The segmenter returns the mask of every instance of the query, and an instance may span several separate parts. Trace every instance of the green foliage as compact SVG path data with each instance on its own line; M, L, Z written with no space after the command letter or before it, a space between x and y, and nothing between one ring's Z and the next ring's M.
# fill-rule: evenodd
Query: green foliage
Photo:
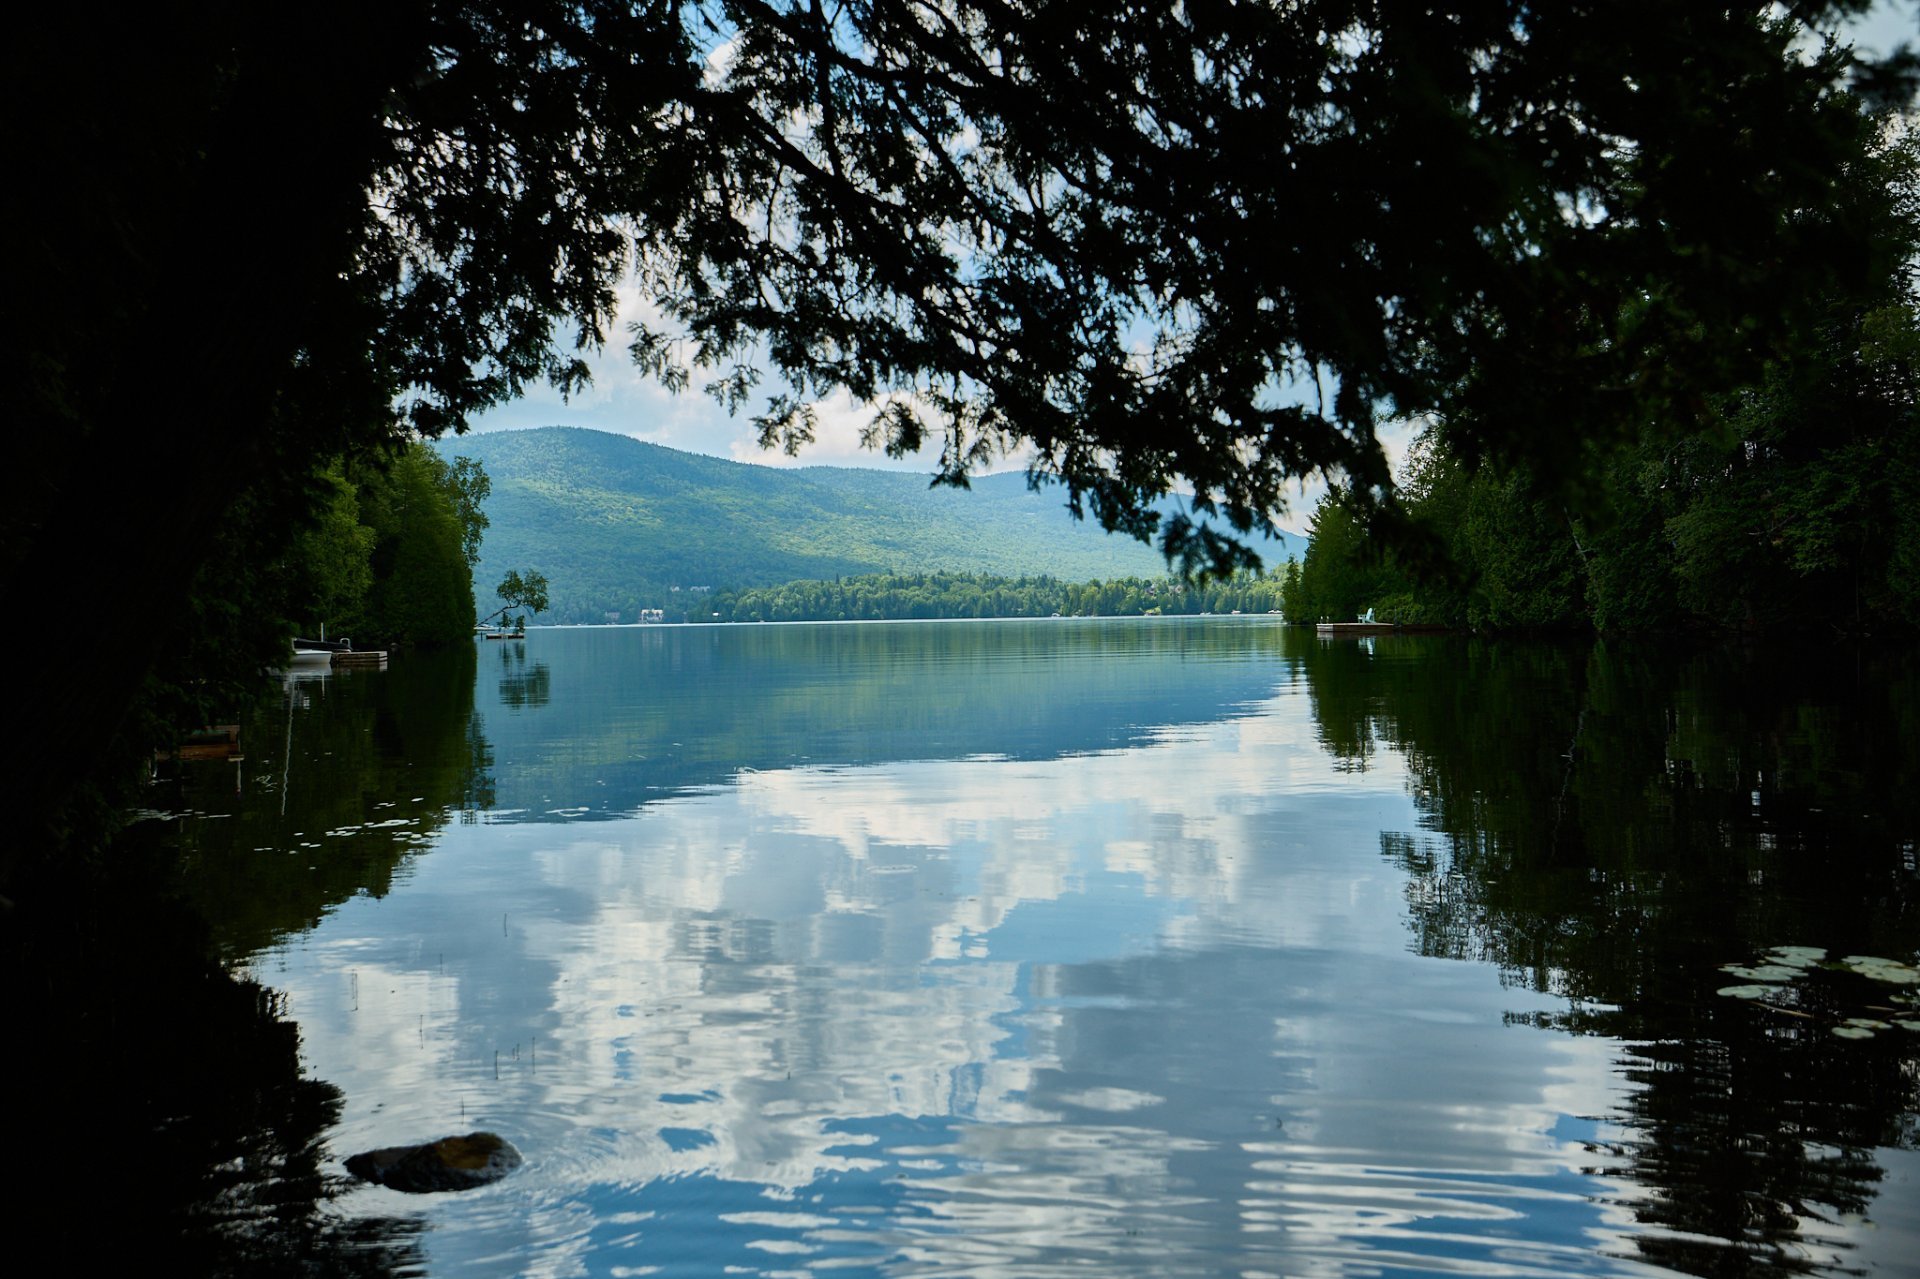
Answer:
M1834 316L1806 361L1776 370L1731 405L1732 440L1702 440L1669 455L1662 474L1677 591L1682 607L1723 624L1749 627L1815 623L1856 630L1920 616L1910 565L1920 552L1920 525L1912 499L1920 489L1920 363L1916 363L1916 319L1910 303Z
M367 522L376 535L373 553L374 584L367 601L364 628L388 646L434 646L466 642L474 624L472 576L465 553L466 529L460 518L460 498L452 467L430 449L417 444L407 449L383 475L369 481L362 493Z
M518 570L509 570L497 587L495 594L506 603L490 617L506 613L513 608L524 607L537 614L546 610L549 602L547 577L533 570L523 574ZM515 629L524 628L524 616L507 619Z
M1315 515L1315 537L1302 574L1302 616L1350 616L1367 606L1395 620L1441 619L1490 631L1590 627L1610 632L1701 626L1740 630L1828 628L1848 633L1909 631L1920 618L1920 318L1909 298L1835 308L1799 360L1771 367L1760 381L1724 399L1720 423L1673 441L1653 439L1613 455L1595 480L1603 501L1583 522L1545 495L1527 468L1470 467L1451 450L1447 431L1430 431L1415 447L1402 490L1406 522L1436 543L1451 572L1437 575L1395 555L1405 542L1372 544L1344 494L1332 494Z
M1332 489L1313 514L1308 527L1309 548L1301 570L1298 607L1287 615L1296 622L1354 620L1389 583L1373 550L1366 542L1364 523L1340 492Z
M1535 630L1576 625L1583 620L1581 567L1566 514L1534 492L1528 475L1510 472L1502 477L1484 468L1468 481L1463 522L1455 529L1451 547L1458 568L1472 583L1467 596L1467 621L1474 628L1493 630Z
M1303 620L1312 617L1304 593L1301 564L1298 559L1289 557L1280 573L1281 611L1290 620Z
M290 560L304 579L304 600L296 603L295 610L300 615L299 634L314 636L331 623L335 634L350 634L355 621L364 615L365 604L374 582L372 558L376 540L375 531L361 522L358 489L347 479L342 466L336 463L325 470L322 481L332 491L316 525L302 533L294 545Z
M1069 584L1049 577L1009 579L977 574L935 573L874 575L824 581L804 581L737 592L719 592L685 615L669 615L669 621L807 621L962 618L1104 617L1214 613L1267 613L1281 608L1281 581L1248 576L1204 586L1171 578L1151 579L1129 578Z
M477 565L485 533L490 524L483 507L491 492L491 480L481 463L468 456L457 456L452 459L445 486L449 490L462 531L462 551L470 570Z
M293 612L302 619L302 634L315 634L323 621L333 637L352 636L359 646L438 646L466 642L473 622L472 575L466 547L477 546L487 521L477 503L487 490L487 474L477 462L464 457L449 462L424 445L415 442L390 460L328 467L321 479L332 495L319 523L295 541L285 577L293 585Z

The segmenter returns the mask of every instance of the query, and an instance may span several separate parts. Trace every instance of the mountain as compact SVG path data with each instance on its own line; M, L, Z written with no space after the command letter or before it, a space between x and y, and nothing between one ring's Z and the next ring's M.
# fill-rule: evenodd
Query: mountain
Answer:
M465 436L438 442L444 455L474 457L492 481L488 528L475 578L485 612L492 606L490 588L511 568L537 570L550 580L550 621L600 622L612 611L633 622L641 608L663 608L672 619L692 611L701 589L728 589L883 572L964 571L1008 576L1047 575L1070 581L1166 575L1166 564L1152 548L1072 518L1057 487L1032 491L1021 473L982 477L968 490L931 487L923 474L827 467L776 469L692 454L606 432L551 427ZM1285 534L1259 548L1271 564L1304 552L1304 539Z

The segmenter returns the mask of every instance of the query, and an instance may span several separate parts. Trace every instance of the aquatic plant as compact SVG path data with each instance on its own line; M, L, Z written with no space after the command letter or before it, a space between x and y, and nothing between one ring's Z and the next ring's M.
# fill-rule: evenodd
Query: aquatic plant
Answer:
M1844 974L1877 983L1868 990L1874 1001L1864 1008L1869 1012L1911 1011L1909 1016L1845 1016L1830 1026L1831 1034L1844 1039L1867 1039L1894 1027L1920 1033L1920 990L1885 990L1880 987L1920 987L1920 966L1901 960L1857 954L1830 961L1824 948L1801 946L1774 946L1755 963L1731 962L1720 966L1720 971L1745 979L1745 983L1720 987L1717 995L1757 1002L1776 1011L1799 1017L1813 1017L1803 996L1817 980L1831 985ZM1862 993L1858 988L1842 992L1852 998L1838 1001L1842 1010L1852 1012Z

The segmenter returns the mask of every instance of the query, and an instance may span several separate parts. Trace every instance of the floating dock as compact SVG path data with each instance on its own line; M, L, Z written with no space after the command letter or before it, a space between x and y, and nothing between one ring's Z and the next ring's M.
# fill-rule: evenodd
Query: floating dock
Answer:
M174 751L157 750L155 754L156 763L177 759L181 761L234 760L243 758L240 748L240 726L236 724L209 725L189 732L181 737Z
M336 651L332 657L331 665L335 668L358 669L385 669L388 661L388 654L386 650Z

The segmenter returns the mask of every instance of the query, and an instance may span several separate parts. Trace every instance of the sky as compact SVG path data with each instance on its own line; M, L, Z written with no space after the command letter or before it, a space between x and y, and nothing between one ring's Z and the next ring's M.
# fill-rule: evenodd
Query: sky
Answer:
M586 356L594 378L591 387L567 400L545 385L534 387L518 399L475 417L472 430L487 431L561 425L585 427L624 435L681 450L773 467L840 466L933 473L936 450L897 460L860 446L861 430L872 414L842 393L817 403L817 440L797 458L760 448L747 415L732 416L696 387L675 395L635 369L624 352L628 323L643 318L657 324L660 318L642 299L637 282L630 279L620 290L618 311L607 348ZM1915 0L1883 0L1851 28L1857 46L1880 54L1920 36ZM1302 528L1325 485L1315 480L1296 489L1289 511L1278 523L1292 531ZM1390 459L1398 466L1414 433L1406 424L1389 424L1379 435ZM991 470L1023 470L1025 457L1015 455Z
M1866 15L1850 27L1856 46L1862 50L1882 55L1890 52L1899 44L1920 42L1920 27L1916 24L1915 0L1882 0Z

